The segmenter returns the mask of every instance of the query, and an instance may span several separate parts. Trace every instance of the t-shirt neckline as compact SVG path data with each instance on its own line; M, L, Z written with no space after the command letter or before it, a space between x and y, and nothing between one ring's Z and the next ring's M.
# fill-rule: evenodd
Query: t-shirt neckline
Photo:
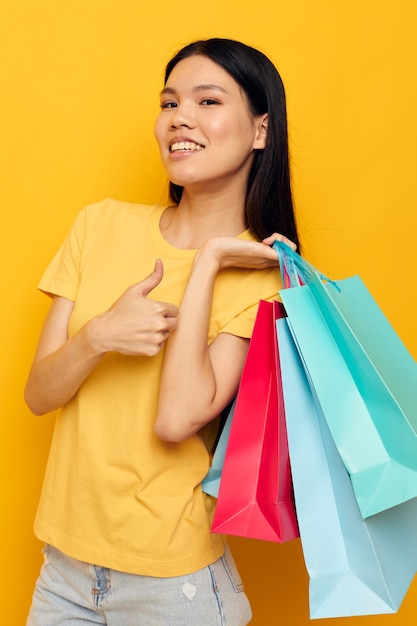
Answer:
M160 228L160 221L164 211L169 207L165 205L156 205L150 221L150 233L155 243L160 251L173 256L184 258L193 257L197 251L197 249L188 249L178 248L169 243L162 234ZM254 240L254 238L249 229L248 229L236 236L237 239Z

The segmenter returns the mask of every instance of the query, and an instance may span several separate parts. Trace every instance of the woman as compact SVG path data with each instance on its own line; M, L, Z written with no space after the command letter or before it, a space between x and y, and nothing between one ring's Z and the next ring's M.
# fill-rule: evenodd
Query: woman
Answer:
M112 625L181 626L246 625L250 620L250 607L224 537L209 533L215 501L200 490L221 413L236 393L259 300L275 297L280 286L276 254L270 247L276 238L298 243L290 187L284 88L276 69L262 53L241 43L225 39L212 39L187 45L168 63L155 134L170 182L171 206L142 206L108 200L86 208L79 214L69 235L42 278L39 288L53 297L25 390L26 403L37 416L60 408L35 524L35 533L45 544L45 559L34 595L28 626L95 623Z

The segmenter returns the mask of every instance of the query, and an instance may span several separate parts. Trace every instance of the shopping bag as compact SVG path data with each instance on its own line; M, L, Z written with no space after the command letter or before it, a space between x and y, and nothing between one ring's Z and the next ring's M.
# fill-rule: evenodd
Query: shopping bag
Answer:
M231 427L236 401L234 400L225 420L224 425L217 443L215 449L209 470L202 482L202 490L206 493L217 498L218 494L227 446L230 434Z
M278 542L288 541L298 536L290 470L276 335L276 319L284 313L282 305L277 302L260 301L258 310L236 400L236 404L224 462L212 528L214 532Z
M284 303L292 331L337 447L350 476L362 515L367 517L417 496L417 364L384 315L358 275L337 282L327 281L292 251L286 251L286 257L280 260L292 277L292 285L296 285L298 273L307 285L282 290L280 294ZM296 267L287 262L290 257L295 259Z
M361 515L348 473L336 448L318 401L314 395L286 320L281 318L277 322L289 448L297 514L304 557L309 575L310 619L364 615L394 613L398 610L417 570L417 500L411 500L364 520Z

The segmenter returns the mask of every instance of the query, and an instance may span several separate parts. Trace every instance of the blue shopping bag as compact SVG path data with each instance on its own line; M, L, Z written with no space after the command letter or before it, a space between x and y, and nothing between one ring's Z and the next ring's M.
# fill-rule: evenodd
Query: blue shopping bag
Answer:
M229 438L236 402L235 398L229 411L213 455L212 462L208 472L202 482L202 490L206 493L217 498L219 490L221 477Z
M280 292L295 340L336 445L351 478L355 494L363 517L369 516L417 496L417 364L384 315L358 275L337 282L327 281L305 261L283 244L279 244L280 262L290 275L292 288L284 289Z
M398 610L417 570L417 500L411 500L364 520L361 515L349 476L337 450L318 401L314 394L286 319L279 319L277 329L289 448L297 515L304 557L310 580L309 587L310 619L393 613Z

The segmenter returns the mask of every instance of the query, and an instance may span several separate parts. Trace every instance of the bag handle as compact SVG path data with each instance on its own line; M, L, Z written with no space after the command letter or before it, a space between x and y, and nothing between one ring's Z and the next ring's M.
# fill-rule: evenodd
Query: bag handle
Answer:
M330 279L318 270L289 246L285 243L281 241L275 241L272 246L277 252L281 275L284 288L301 286L306 284L311 280L314 275L318 275L321 280L331 283L339 292L340 289L336 282Z

